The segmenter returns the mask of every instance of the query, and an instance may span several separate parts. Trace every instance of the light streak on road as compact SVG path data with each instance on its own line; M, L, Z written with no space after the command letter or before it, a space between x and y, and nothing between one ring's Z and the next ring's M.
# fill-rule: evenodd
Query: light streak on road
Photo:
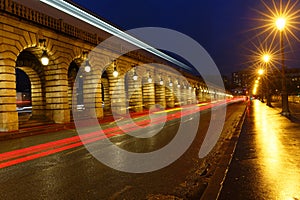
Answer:
M59 140L24 148L3 153L0 154L0 169L43 157L64 151L104 139L113 137L118 135L122 135L126 134L122 131L125 127L127 131L136 131L143 128L143 125L149 124L152 120L149 119L126 124L121 127L115 126L104 129L102 132L93 132L80 136L75 136ZM209 109L215 107L236 102L243 101L245 98L237 98L239 99L227 100L226 102L222 101L223 102L205 103L197 104L199 109L194 110L188 109L189 105L181 108L176 108L163 111L164 112L170 112L172 111L176 113L167 116L167 121L169 121L193 114L194 113ZM152 121L151 125L154 125L162 123L162 117L156 116ZM153 112L156 114L161 112Z

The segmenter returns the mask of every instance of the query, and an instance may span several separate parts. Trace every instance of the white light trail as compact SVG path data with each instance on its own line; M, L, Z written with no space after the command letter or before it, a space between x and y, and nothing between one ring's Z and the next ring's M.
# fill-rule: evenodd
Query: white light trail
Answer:
M168 61L176 65L192 72L193 70L192 68L185 64L162 52L143 42L124 32L109 24L94 16L75 6L63 0L40 0L40 1L53 7L65 13L83 21L93 26L105 31L138 47L147 51Z

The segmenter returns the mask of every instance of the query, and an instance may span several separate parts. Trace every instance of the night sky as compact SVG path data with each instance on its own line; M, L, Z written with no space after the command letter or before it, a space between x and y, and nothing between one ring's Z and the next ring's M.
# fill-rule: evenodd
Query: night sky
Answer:
M222 74L229 75L233 72L248 67L245 60L249 54L247 50L249 43L249 38L252 38L255 33L250 31L253 24L253 19L257 13L253 9L262 9L263 7L260 0L211 0L207 1L199 0L174 0L170 1L162 0L132 0L128 1L118 0L104 0L98 1L74 0L72 1L99 15L113 24L125 30L142 27L160 27L173 29L183 33L193 38L201 45L205 48L214 60Z

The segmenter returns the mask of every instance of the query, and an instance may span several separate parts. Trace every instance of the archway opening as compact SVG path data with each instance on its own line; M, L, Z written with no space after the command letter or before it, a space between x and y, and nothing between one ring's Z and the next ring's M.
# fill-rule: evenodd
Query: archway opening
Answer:
M17 108L19 119L19 121L26 121L30 118L32 114L31 87L31 83L28 75L22 70L18 68L16 68L16 82L17 102Z
M73 107L79 110L84 110L83 99L83 77L78 77L77 82L76 80L76 85L74 85L79 69L80 60L78 59L76 63L76 61L72 61L69 67L68 72L68 100L69 104L70 116L71 122L73 119L72 105ZM75 92L74 90L75 88Z
M102 102L103 112L104 116L112 115L111 104L111 100L109 90L109 80L108 75L106 71L104 71L101 77L101 84L102 98Z
M37 58L38 50L35 48L28 48L20 53L17 59L16 64L16 77L17 109L19 117L19 128L30 126L39 125L42 123L51 123L51 121L47 120L45 116L45 78L43 68L40 62Z

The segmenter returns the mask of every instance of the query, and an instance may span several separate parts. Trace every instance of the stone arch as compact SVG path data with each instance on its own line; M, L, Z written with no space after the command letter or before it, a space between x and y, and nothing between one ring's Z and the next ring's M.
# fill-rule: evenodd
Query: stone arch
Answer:
M30 118L39 119L44 119L45 117L45 79L44 72L43 68L38 59L32 52L36 49L32 48L29 48L24 50L18 55L16 63L16 68L17 68L21 70L27 74L29 78L31 86L31 95L32 113L32 117Z
M14 34L5 29L0 29L6 37L1 43L0 52L1 55L0 72L1 70L0 77L1 82L0 97L1 104L0 109L0 131L11 131L19 129L19 122L16 104L16 63L18 59L21 52L30 48L36 47L38 42L37 34L23 30L22 34Z

